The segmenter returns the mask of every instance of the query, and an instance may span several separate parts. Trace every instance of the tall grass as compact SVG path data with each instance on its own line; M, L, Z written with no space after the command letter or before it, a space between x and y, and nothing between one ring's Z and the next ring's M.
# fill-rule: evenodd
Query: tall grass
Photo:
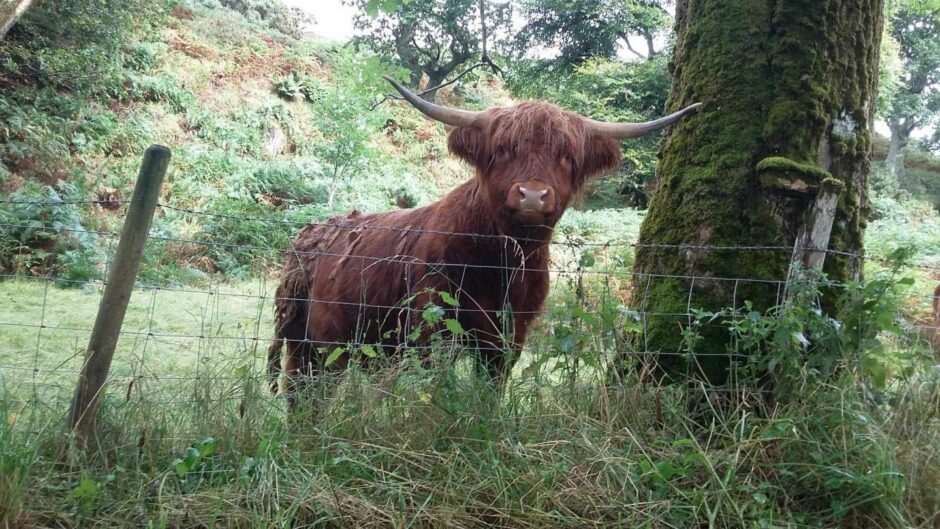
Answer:
M579 349L570 353L555 319L544 327L502 392L477 376L469 358L452 363L453 347L443 340L429 367L409 355L388 359L374 369L354 368L319 380L305 397L305 410L287 417L282 400L271 396L256 356L265 344L239 343L220 356L195 355L203 360L191 371L178 371L158 339L146 353L159 364L140 363L142 376L116 377L105 397L97 434L89 454L74 449L63 427L70 384L3 391L0 428L0 518L7 526L318 527L936 527L940 511L940 373L910 347L890 321L871 316L869 326L850 331L878 341L854 341L848 350L821 330L818 311L782 307L765 315L744 315L754 326L748 329L733 314L726 322L757 361L793 352L773 341L745 340L800 325L820 348L806 354L829 354L838 361L825 373L811 362L778 362L787 394L769 394L743 375L735 385L707 390L696 385L659 387L631 371L612 386L603 368L605 358L629 344L616 334L604 334L602 321L564 324ZM895 310L896 283L877 277L864 285L846 287L847 306L882 314ZM239 326L255 309L235 306L219 311L211 327ZM573 361L595 356L597 369L571 369ZM874 365L890 366L883 384ZM576 293L561 290L557 303ZM163 371L145 371L146 366L162 365Z

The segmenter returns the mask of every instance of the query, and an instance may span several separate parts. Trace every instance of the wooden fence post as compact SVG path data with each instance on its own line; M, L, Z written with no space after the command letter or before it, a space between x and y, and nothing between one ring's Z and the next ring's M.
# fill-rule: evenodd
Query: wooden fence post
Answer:
M150 225L160 194L161 187L171 156L169 148L153 144L145 153L133 194L104 291L86 352L83 366L69 412L69 426L80 443L84 444L94 429L98 404L110 367L148 236Z
M790 282L794 280L803 281L816 280L822 272L829 245L831 233L837 210L839 196L844 187L842 183L832 178L827 178L822 183L804 224L795 241L787 283L785 299L789 299L792 292Z

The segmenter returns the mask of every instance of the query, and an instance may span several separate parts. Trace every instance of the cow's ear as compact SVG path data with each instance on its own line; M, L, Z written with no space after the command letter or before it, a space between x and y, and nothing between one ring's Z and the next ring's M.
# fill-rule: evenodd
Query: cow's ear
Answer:
M484 153L485 145L483 135L479 129L471 127L460 127L451 131L448 138L448 148L450 152L474 166L479 166L484 157Z
M590 178L613 169L619 165L621 157L621 153L618 141L614 139L606 137L591 135L586 142L581 173L582 179L586 180Z

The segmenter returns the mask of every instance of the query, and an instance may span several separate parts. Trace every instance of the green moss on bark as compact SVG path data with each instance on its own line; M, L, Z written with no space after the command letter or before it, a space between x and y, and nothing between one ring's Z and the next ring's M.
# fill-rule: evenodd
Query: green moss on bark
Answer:
M649 350L672 354L682 350L680 329L688 324L688 308L718 309L751 300L759 310L778 302L778 281L786 277L791 252L784 250L702 250L700 246L792 246L802 217L815 193L801 197L784 194L760 182L798 177L815 187L830 178L844 185L830 247L853 252L861 248L871 122L881 26L882 0L679 0L676 13L677 45L670 65L675 82L668 104L672 110L701 100L703 110L673 127L662 145L660 171L662 180L641 230L635 266L637 299L647 313L645 342ZM696 348L703 375L714 383L724 381L728 365L728 333L717 326L703 329L703 339ZM696 371L680 355L664 354L659 357L664 374L675 377ZM856 275L859 267L845 258L827 258L826 272L838 281Z

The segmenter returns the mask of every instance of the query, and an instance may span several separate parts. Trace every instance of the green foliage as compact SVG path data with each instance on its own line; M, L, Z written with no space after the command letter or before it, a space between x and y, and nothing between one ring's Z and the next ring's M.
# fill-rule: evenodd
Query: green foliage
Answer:
M62 166L62 161L70 156L69 147L71 139L65 126L75 114L75 109L53 111L42 103L65 99L50 91L42 91L33 101L19 97L19 93L0 95L0 162L10 170L25 172L29 176L49 175Z
M326 140L315 145L312 152L323 161L323 176L330 180L330 188L326 207L332 207L338 184L365 173L368 168L373 155L368 143L370 136L367 119L363 112L364 101L350 96L341 90L332 90L325 93L313 107L318 117L318 128L323 134Z
M131 44L127 49L124 66L128 69L139 72L147 72L156 68L163 57L167 54L170 49L168 45L162 42L140 42Z
M120 95L127 47L136 33L151 31L164 23L169 7L167 2L156 0L54 0L35 3L25 14L0 44L0 69L6 82L25 83L64 89L83 94Z
M106 257L97 247L97 237L83 226L80 211L75 205L40 205L41 202L66 202L76 194L73 186L65 186L64 192L36 183L31 183L9 195L9 203L0 208L0 272L7 274L37 275L58 277L68 283L83 282L101 278Z
M320 99L322 88L318 82L297 71L292 71L291 73L275 82L275 91L277 95L289 101L293 101L302 98L309 102L315 102Z
M215 440L210 437L194 442L193 445L187 449L183 457L178 458L173 460L172 467L179 478L186 478L188 474L194 471L208 458L212 456L215 450Z
M742 381L772 380L773 398L777 401L785 401L795 395L802 395L803 387L825 384L847 373L865 380L870 388L879 392L887 391L887 383L901 375L910 376L916 366L915 355L905 352L891 353L884 340L892 334L899 335L903 332L896 322L898 308L903 290L913 284L912 278L897 278L901 264L864 283L854 282L844 285L834 285L823 279L818 281L808 270L796 273L797 279L788 284L788 300L765 315L756 312L749 301L741 309L699 314L693 327L722 320L733 336L729 352L747 360ZM839 291L831 314L817 302L826 288Z
M379 12L391 13L399 9L402 5L406 4L411 0L367 0L362 9L370 16L374 18L378 16Z
M238 12L245 16L249 21L262 23L286 35L296 38L300 38L304 30L313 20L307 12L299 8L287 6L279 0L219 0L222 5Z
M930 204L905 196L895 196L875 194L872 198L873 220L870 225L866 235L866 248L870 255L887 256L901 248L916 248L915 259L918 263L928 265L940 262L940 214Z
M913 130L923 127L933 127L940 115L940 92L935 88L940 82L940 9L931 2L922 0L900 0L891 4L893 8L889 16L889 29L892 40L896 43L899 65L888 64L898 72L894 77L894 82L889 84L882 99L881 110L895 138L902 148L906 146Z
M932 9L920 0L908 0L901 3L891 19L891 33L899 48L903 71L900 82L900 88L895 92L888 117L915 121L907 124L916 126L930 123L940 111L940 94L933 88L940 80L940 20L940 10Z
M138 76L130 79L127 88L127 96L132 99L143 101L168 103L174 112L182 113L194 106L196 98L191 92L181 87L177 80L169 75L164 74L155 76L147 75Z
M379 14L376 9L378 5L371 0L354 0L350 3L358 9L355 21L356 28L366 34L360 40L391 62L397 62L410 72L410 86L416 87L424 74L428 76L428 87L438 86L454 71L473 60L482 50L482 29L480 25L479 1L475 0L446 0L439 2L385 2L380 6L394 9ZM492 41L492 36L509 25L510 10L508 3L486 0L486 23L491 40L488 44L490 51L499 45ZM433 92L423 96L432 100L436 97Z
M660 0L525 0L521 5L526 22L515 38L515 48L520 55L526 55L532 48L543 47L557 49L559 57L552 62L564 66L576 65L595 58L613 59L622 46L630 47L629 38L638 36L646 40L647 46L644 54L631 48L631 52L644 58L651 58L663 50L654 50L654 38L663 33L669 24L669 16Z
M216 268L222 273L236 277L247 277L253 270L274 268L283 260L280 251L290 248L290 244L296 233L298 225L290 222L291 217L285 219L283 213L279 214L266 205L242 199L226 197L220 197L211 203L211 211L216 215L202 220L201 237L212 242L205 250Z

